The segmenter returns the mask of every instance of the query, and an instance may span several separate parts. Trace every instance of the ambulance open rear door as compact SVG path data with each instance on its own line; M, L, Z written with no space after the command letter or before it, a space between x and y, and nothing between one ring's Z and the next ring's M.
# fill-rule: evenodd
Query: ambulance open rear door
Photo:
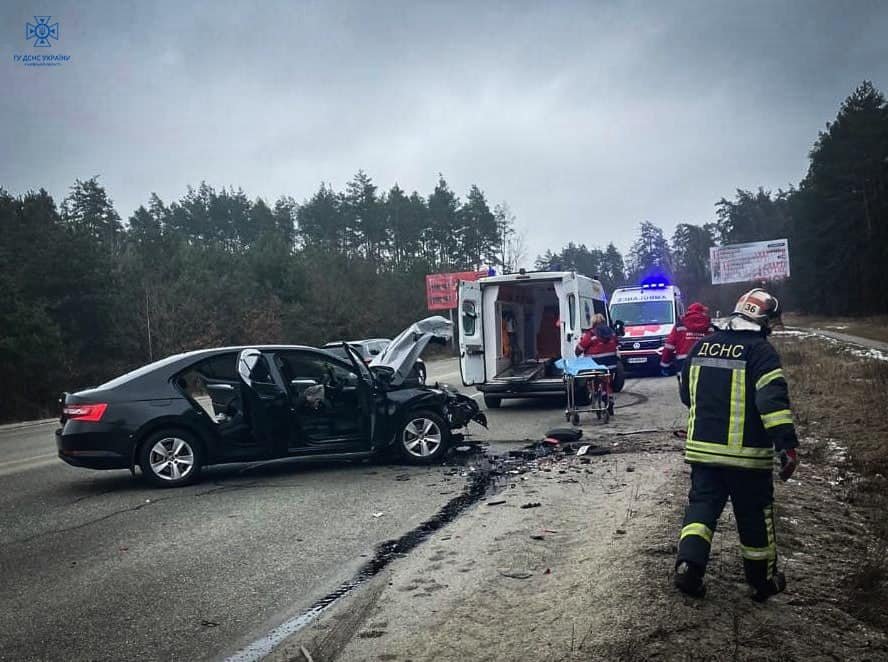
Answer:
M484 384L486 380L483 325L482 291L480 283L471 281L461 281L459 285L458 310L459 330L460 370L463 384L467 386Z

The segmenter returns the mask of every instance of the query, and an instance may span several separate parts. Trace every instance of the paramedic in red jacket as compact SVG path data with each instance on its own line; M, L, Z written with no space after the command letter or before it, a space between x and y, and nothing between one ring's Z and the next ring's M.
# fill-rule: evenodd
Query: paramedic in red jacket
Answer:
M665 343L661 358L660 366L663 373L668 374L672 371L680 371L689 352L699 340L715 331L710 319L708 307L698 302L690 304L686 313L679 324L675 325L667 337Z
M616 367L618 360L618 340L616 334L608 325L603 314L595 314L592 319L592 327L584 332L575 350L577 356L583 355L594 359L597 363L612 368Z

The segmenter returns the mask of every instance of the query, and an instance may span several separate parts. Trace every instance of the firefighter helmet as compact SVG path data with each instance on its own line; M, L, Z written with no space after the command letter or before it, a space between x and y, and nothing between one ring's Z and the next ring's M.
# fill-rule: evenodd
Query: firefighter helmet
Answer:
M764 328L770 328L774 323L779 321L781 312L777 298L760 288L755 288L742 295L738 300L732 314L740 316L759 325Z

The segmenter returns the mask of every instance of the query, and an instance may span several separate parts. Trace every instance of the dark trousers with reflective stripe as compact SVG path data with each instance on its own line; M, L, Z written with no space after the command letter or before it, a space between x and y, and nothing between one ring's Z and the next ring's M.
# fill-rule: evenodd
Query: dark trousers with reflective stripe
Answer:
M709 558L711 543L720 516L729 497L732 504L739 534L746 578L751 585L758 586L771 579L776 569L777 560L773 508L773 481L771 472L731 468L693 463L691 475L692 482L678 550L678 562L686 561L696 565L704 572Z

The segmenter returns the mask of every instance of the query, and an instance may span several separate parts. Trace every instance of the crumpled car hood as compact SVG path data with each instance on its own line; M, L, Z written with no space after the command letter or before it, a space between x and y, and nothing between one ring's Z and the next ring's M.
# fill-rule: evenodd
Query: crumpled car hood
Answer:
M394 373L389 383L394 386L401 384L408 378L417 360L429 342L434 338L445 342L453 337L452 322L441 316L431 316L415 323L403 331L391 341L384 351L373 359L370 364L371 368L379 366L391 369Z

